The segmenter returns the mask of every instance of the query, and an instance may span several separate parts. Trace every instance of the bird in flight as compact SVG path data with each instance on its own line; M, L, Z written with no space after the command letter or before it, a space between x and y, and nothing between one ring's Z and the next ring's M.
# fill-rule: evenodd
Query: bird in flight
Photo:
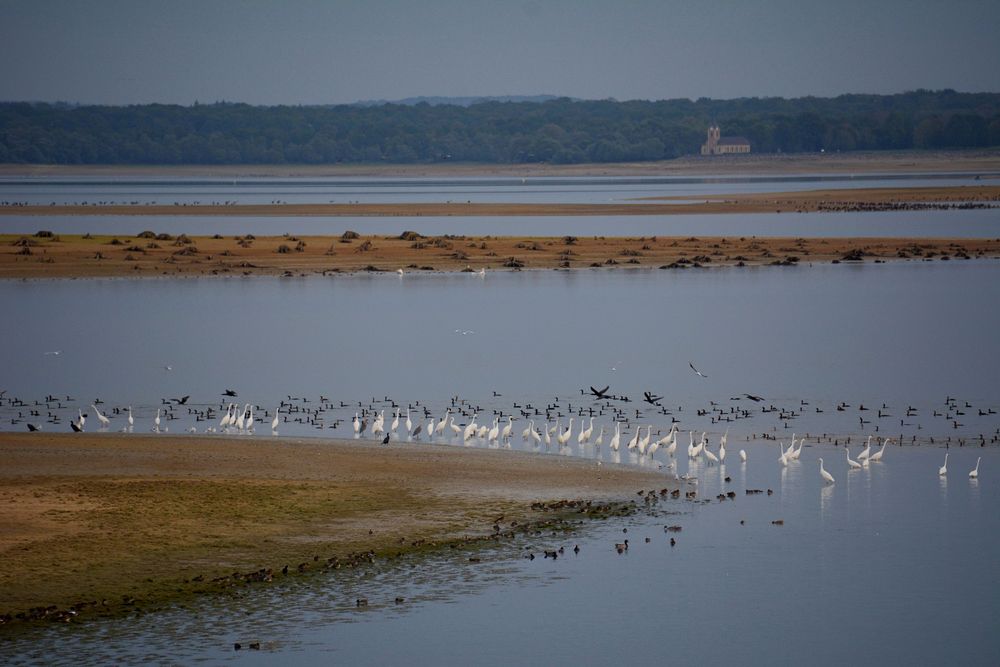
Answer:
M230 389L226 389L224 393L222 394L225 396L232 397L236 397L238 393L234 390Z
M604 388L600 390L595 389L592 385L590 388L590 390L593 396L598 399L605 398L610 387L609 385Z
M185 405L190 397L189 395L186 395L180 398L174 398L170 400L177 402L177 405Z
M661 401L663 397L654 395L648 391L644 391L644 401L650 404L656 406L660 406L659 401Z
M689 365L692 370L699 376L707 379L708 376L702 373L696 368L693 365L693 363L689 362Z
M759 402L763 400L763 397L762 397L747 393L745 393L744 396L749 399L756 402Z

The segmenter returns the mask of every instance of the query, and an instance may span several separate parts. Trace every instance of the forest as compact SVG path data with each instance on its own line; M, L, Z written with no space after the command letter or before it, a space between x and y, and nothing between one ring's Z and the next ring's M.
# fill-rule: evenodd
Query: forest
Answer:
M725 136L743 136L751 142L753 153L965 148L1000 146L1000 94L920 90L890 95L845 95L829 98L760 98L636 101L554 99L518 102L485 101L465 106L429 103L319 106L255 106L225 101L211 104L107 106L25 102L0 102L0 163L63 164L289 164L470 162L479 163L594 163L664 160L698 153L709 123L719 124Z

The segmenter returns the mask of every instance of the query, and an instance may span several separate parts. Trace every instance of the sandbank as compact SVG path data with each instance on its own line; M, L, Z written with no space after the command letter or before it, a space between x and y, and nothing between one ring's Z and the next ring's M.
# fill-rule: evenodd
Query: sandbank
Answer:
M382 446L372 441L107 434L1 434L0 445L5 464L0 468L0 556L6 566L0 570L0 615L52 606L46 620L71 620L67 610L100 615L136 609L148 610L184 596L217 591L233 585L270 584L286 576L386 557L515 530L560 516L583 518L613 511L600 503L635 498L638 489L677 488L663 474L551 455L406 443ZM561 500L594 501L592 505L559 506ZM19 619L4 615L7 624ZM286 564L291 575L280 574Z

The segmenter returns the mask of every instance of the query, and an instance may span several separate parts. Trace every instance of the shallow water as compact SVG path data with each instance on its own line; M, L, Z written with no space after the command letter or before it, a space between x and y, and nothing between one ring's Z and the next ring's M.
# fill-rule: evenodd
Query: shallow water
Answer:
M863 213L706 214L655 216L542 216L351 217L303 217L281 216L258 217L214 216L27 216L7 215L0 217L0 229L5 233L32 234L41 229L63 234L137 235L146 230L174 234L235 236L249 234L260 236L288 234L305 235L339 235L349 230L364 234L397 236L405 231L415 231L428 236L452 235L563 236L743 236L803 238L825 237L952 238L1000 238L1000 209L910 211Z
M694 197L720 193L732 194L838 188L917 187L963 185L995 181L1000 174L968 173L894 173L853 175L788 175L736 177L569 177L517 178L277 178L168 178L124 177L116 178L14 177L0 178L0 202L15 202L39 205L112 203L158 204L231 203L247 204L290 203L369 203L462 201L494 203L598 203L667 196Z
M1000 296L1000 261L972 261L957 263L902 263L743 269L501 272L488 274L372 275L303 278L8 281L0 283L0 297L17 316L0 321L0 358L7 398L18 397L24 405L0 404L0 428L25 430L28 420L55 431L69 431L68 420L99 397L115 431L126 425L122 410L132 404L139 432L149 431L157 409L172 433L217 425L226 388L238 391L237 402L257 404L257 418L270 423L272 411L284 401L279 432L286 435L349 436L355 411L382 410L390 423L394 405L412 406L412 420L441 419L447 406L463 409L455 421L465 424L478 407L480 424L490 424L495 411L542 421L595 416L595 433L614 419L629 422L627 441L636 422L664 433L674 419L686 430L788 439L792 433L876 434L904 439L995 437L1000 423L1000 351L997 337ZM631 401L598 401L580 391L605 387ZM168 412L162 401L187 395L189 402ZM644 391L664 397L657 408L642 402ZM216 411L212 419L198 420L208 407ZM527 424L522 417L514 425L518 435ZM321 420L308 420L321 407Z

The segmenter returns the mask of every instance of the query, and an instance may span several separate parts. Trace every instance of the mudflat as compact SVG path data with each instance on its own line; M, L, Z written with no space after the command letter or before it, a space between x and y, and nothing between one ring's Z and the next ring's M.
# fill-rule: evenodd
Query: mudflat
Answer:
M595 513L602 501L634 499L637 491L677 486L659 473L557 456L410 443L382 446L372 441L210 436L166 436L119 434L2 434L0 440L4 464L0 469L0 559L0 615L49 606L110 613L219 589L218 577L231 584L279 578L285 565L295 574L371 557L382 557L471 537L482 537L555 516L551 504L566 500L592 501ZM588 512L582 503L570 509L577 517Z
M749 229L746 236L712 237L545 237L449 236L425 237L414 232L395 236L246 236L225 237L153 235L138 236L0 235L0 278L33 278L330 275L346 272L419 272L542 269L682 268L728 266L792 265L817 262L962 259L1000 256L1000 239L816 238L753 237Z

